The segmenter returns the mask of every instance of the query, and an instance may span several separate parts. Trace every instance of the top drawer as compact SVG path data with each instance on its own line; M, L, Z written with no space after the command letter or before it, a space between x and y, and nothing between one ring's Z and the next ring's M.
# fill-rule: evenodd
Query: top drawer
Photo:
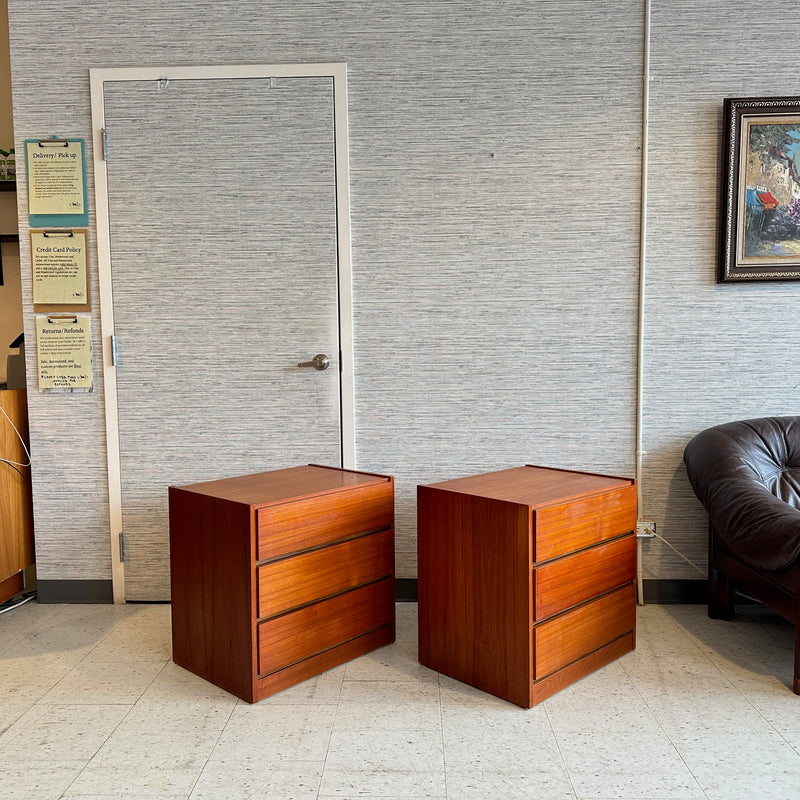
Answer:
M392 528L394 519L393 481L386 482L303 499L259 509L257 513L257 560L265 560L286 555L360 533Z
M588 497L534 510L533 562L538 562L564 555L635 530L637 517L636 486L632 485L608 491Z

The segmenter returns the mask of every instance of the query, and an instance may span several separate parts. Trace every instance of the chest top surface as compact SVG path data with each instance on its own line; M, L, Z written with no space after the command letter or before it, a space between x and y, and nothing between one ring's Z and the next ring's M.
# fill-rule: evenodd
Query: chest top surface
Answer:
M216 498L251 505L266 505L352 489L363 486L380 484L392 481L390 477L332 467L306 465L174 487L181 490Z
M428 485L432 488L535 507L540 507L593 495L634 485L634 479L529 465L450 480Z

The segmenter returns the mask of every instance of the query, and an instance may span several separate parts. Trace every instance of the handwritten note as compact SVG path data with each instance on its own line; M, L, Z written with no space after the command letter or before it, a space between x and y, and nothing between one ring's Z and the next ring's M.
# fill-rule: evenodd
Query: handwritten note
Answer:
M86 315L47 315L36 318L37 353L39 390L62 391L92 391L92 373L90 331L90 317Z

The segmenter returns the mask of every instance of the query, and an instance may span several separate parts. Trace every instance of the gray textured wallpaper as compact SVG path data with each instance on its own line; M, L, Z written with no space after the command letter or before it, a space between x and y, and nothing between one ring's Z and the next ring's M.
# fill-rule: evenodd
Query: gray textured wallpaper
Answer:
M341 465L340 397L333 82L330 76L317 78L172 80L165 86L154 80L106 81L104 91L115 330L121 359L115 375L118 391L126 598L167 600L170 596L167 487L309 463ZM331 355L332 366L325 371L297 367L320 351Z
M800 82L791 66L797 63L795 41L800 32L796 3L782 2L765 9L734 2L697 3L673 0L654 4L652 19L649 188L644 377L644 511L656 524L666 543L656 540L644 545L645 577L696 579L706 577L707 518L689 485L682 462L682 449L696 431L721 422L773 414L795 414L798 382L796 319L800 290L797 282L716 285L719 168L723 97L800 95ZM757 65L757 54L766 59Z
M634 475L636 443L636 353L643 91L644 3L631 0L356 2L197 2L166 0L124 3L9 0L16 139L59 134L91 140L88 67L256 63L346 62L348 67L357 467L396 475L398 576L415 577L415 493L416 484L527 463ZM717 287L714 282L719 123L724 95L789 93L785 65L793 63L791 20L779 36L764 13L732 2L689 3L670 0L653 6L646 304L643 518L655 520L665 541L646 545L646 578L703 578L706 524L682 472L681 451L693 431L722 419L792 410L791 312L798 294L793 284ZM95 367L95 393L85 397L30 394L38 569L40 577L57 579L110 577L102 376ZM95 259L92 264L96 359L100 351ZM29 277L23 285L27 335L33 338ZM22 265L30 260L22 235Z

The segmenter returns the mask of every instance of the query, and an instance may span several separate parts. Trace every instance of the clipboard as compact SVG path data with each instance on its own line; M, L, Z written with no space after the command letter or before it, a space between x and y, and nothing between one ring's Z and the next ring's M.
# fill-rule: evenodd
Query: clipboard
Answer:
M89 311L91 307L89 293L87 239L87 231L83 229L31 230L30 234L33 287L33 312Z
M89 222L87 202L87 182L85 160L85 143L83 139L59 139L54 137L50 139L25 139L25 159L28 197L29 223L31 227L87 227Z
M89 315L69 314L36 316L37 371L39 392L72 393L88 393L93 391L91 343L91 321Z

